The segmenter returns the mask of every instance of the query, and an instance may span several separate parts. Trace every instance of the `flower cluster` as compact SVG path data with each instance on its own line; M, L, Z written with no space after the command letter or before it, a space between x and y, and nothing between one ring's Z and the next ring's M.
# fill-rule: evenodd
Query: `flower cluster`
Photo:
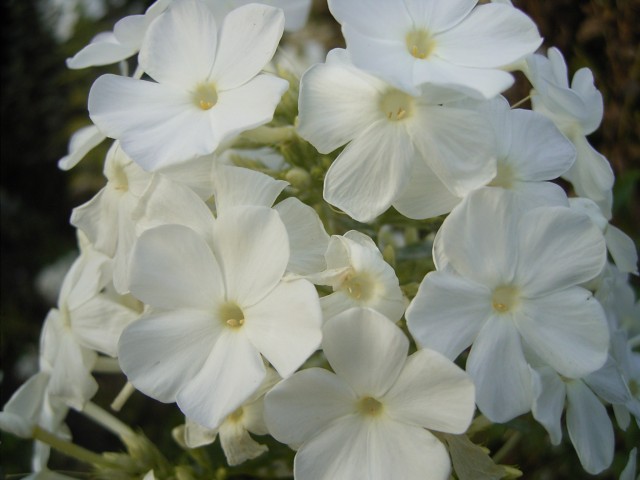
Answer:
M245 1L157 0L144 14L125 17L67 61L71 69L120 63L121 75L105 74L94 82L87 102L92 125L77 131L59 168L70 169L107 137L111 143L104 165L106 186L70 216L78 232L80 254L63 281L57 307L49 312L42 330L39 371L18 390L0 413L0 428L36 441L33 478L63 478L46 469L51 446L122 478L219 478L205 468L170 464L144 438L91 401L99 387L93 372L124 374L129 382L115 403L118 410L135 389L162 403L176 403L186 423L166 428L188 453L219 438L230 467L261 456L269 449L249 435L268 435L297 451L291 473L297 479L448 479L454 471L458 479L516 478L518 470L495 464L465 433L490 422L505 423L530 412L556 445L563 441L562 417L583 469L595 475L612 465L615 433L606 406L611 405L621 430L640 420L639 310L627 278L638 273L635 243L610 222L614 176L608 162L585 139L602 122L603 102L588 68L577 71L571 84L561 52L535 53L543 42L533 21L508 2L479 3L475 0L329 0L329 9L341 27L347 48L332 50L297 77L277 54L284 33L304 28L311 6L310 0ZM86 414L120 436L132 456L146 450L143 462L95 454L70 443L65 418L70 408ZM512 71L521 70L531 82L531 110L514 107L501 94L512 85ZM634 476L635 450L624 477Z

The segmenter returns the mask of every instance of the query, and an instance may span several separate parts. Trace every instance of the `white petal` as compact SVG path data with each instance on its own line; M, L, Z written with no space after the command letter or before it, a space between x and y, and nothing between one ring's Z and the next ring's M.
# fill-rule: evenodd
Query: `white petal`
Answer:
M225 418L244 403L258 388L267 374L260 354L251 344L242 330L235 331L225 328L219 336L208 356L196 375L183 384L176 397L177 405L187 416L203 426L210 428L218 428Z
M276 385L265 397L265 420L270 433L276 440L296 448L313 438L335 420L353 412L357 397L344 380L329 371L317 368L310 368L297 373Z
M106 138L95 125L89 125L78 130L71 136L68 149L68 154L58 161L58 167L62 170L69 170L79 163L87 154L90 151L99 144Z
M419 160L414 162L412 171L409 182L404 190L397 199L393 201L393 206L403 215L413 219L423 219L435 217L449 212L459 203L461 199L450 191L427 165L425 162Z
M636 475L637 447L634 447L630 452L628 461L624 469L621 473L619 480L634 480L634 476Z
M483 68L498 68L514 63L535 51L541 44L542 40L535 25L531 19L519 10L508 6L493 4L477 6L461 23L443 33L435 35L436 49L434 54L454 64L470 67Z
M326 356L334 371L347 382L356 393L362 396L381 397L397 379L406 359L409 343L402 331L384 316L374 310L354 308L327 321L323 329L322 346Z
M514 193L503 189L486 188L475 191L466 197L464 201L456 207L446 219L435 240L434 251L439 250L458 273L472 281L490 288L511 283L515 274L518 252L516 246L519 216Z
M111 189L103 188L90 200L84 204L73 209L70 222L74 226L83 232L88 238L96 249L109 256L114 256L118 235L118 207L119 195Z
M216 321L210 313L192 310L177 310L173 312L156 312L143 317L126 328L120 338L118 353L120 364L131 383L144 393L162 402L174 402L179 389L194 377L203 365L217 338L220 327L216 325Z
M531 297L552 292L591 280L601 272L606 260L606 249L604 237L599 229L588 216L563 207L542 207L526 212L522 217L517 230L518 255L516 281L526 295Z
M473 379L476 386L476 402L479 408L485 416L494 422L504 423L530 410L533 400L531 374L523 353L519 334L511 319L496 315L492 315L482 328L472 348L467 361L467 371Z
M291 197L279 203L274 208L279 214L287 230L291 252L287 271L302 275L320 272L326 268L324 255L329 242L329 238L317 213L314 209L295 198Z
M202 2L191 0L182 0L172 3L167 11L152 22L146 34L138 57L140 65L148 75L158 82L187 91L195 89L199 83L207 81L216 57L217 29L214 17Z
M287 233L277 212L265 207L236 207L228 209L217 218L214 231L214 250L224 276L226 288L227 300L237 302L240 308L246 308L260 301L280 282L289 259L289 247Z
M94 40L79 51L73 57L67 58L66 63L67 67L71 69L81 69L93 66L98 66L107 65L121 61L133 55L137 52L137 47L120 43L112 32L103 32L102 36L99 34Z
M408 0L404 2L408 11L412 18L414 28L422 28L430 32L435 33L447 30L459 23L470 13L477 3L477 0L450 0L446 3L435 0Z
M22 438L32 438L34 426L38 423L40 414L45 398L45 394L49 381L49 374L41 371L31 377L15 391L11 397L4 406L0 414L0 429Z
M367 454L368 467L367 478L374 480L385 480L395 478L406 480L417 480L424 479L427 471L429 478L444 480L448 478L451 470L451 464L447 450L441 442L427 430L400 422L388 421L380 421L371 425L367 441L368 445ZM364 462L360 460L359 465L364 466Z
M223 165L215 165L213 173L213 182L217 214L223 213L227 208L238 206L258 206L271 207L280 193L287 186L287 182L273 179L267 175L249 169Z
M429 166L451 192L462 197L471 190L486 184L495 176L496 168L494 135L484 119L473 111L439 106L421 106L416 109L416 119L409 124L411 138Z
M420 346L436 350L453 360L472 343L486 320L492 312L491 301L491 293L488 288L468 280L454 273L444 272L430 272L424 279L416 295L406 312L407 324L410 332Z
M375 38L383 38L388 40L397 39L402 39L407 32L407 28L412 25L412 19L404 6L401 2L391 2L387 0L329 0L329 8L332 14L343 27L348 24L363 34Z
M227 463L231 466L235 466L257 457L268 451L267 446L258 443L252 439L248 432L240 422L224 421L220 427L219 432L220 442L226 457Z
M214 81L217 87L222 90L235 88L245 83L258 74L271 59L275 52L283 32L285 19L282 10L259 4L252 4L234 9L225 17L221 28L220 39L216 58L209 78Z
M582 465L587 472L595 475L610 466L613 459L614 447L614 434L612 425L604 406L582 381L575 381L567 384L568 408L567 406L566 420L568 432Z
M323 195L327 202L343 210L353 218L362 222L369 222L387 209L408 183L411 166L416 154L415 150L402 125L392 125L385 119L371 124L365 131L349 144L333 163L326 174Z
M564 408L566 393L565 385L556 372L552 369L548 367L543 367L532 372L533 389L534 401L532 405L532 413L534 418L541 424L542 424L549 434L552 445L558 445L562 438L562 432L561 419Z
M600 368L606 362L609 339L606 317L602 308L590 292L580 287L575 287L533 299L522 300L521 311L514 313L514 320L525 342L542 358L559 373L570 378L580 378Z
M342 52L333 50L328 58L329 63L315 65L305 72L300 81L299 114L299 124L297 130L302 137L311 143L321 153L328 153L354 139L381 115L377 102L380 91L385 86L382 82L352 66L344 60L336 60L329 62L330 58L337 58L345 56Z
M576 152L574 147L549 119L535 112L527 110L516 109L511 111L509 117L512 128L511 147L506 161L514 171L517 180L536 181L552 180L561 176L572 166L576 156Z
M212 308L216 303L224 299L225 291L220 268L210 248L198 234L189 228L179 225L166 225L145 231L136 242L131 259L130 288L133 295L146 303L158 308L194 308L204 310Z
M282 96L288 90L288 82L275 76L264 74L260 74L237 88L218 92L218 103L209 111L212 113L211 120L215 132L222 140L227 140L240 133L267 123L271 121L275 110Z
M626 273L633 273L638 275L638 254L633 240L621 230L613 225L609 225L605 232L605 238L608 249L616 265L621 272Z
M433 350L423 349L411 355L407 360L404 367L397 380L382 400L386 411L394 420L448 433L464 433L471 422L475 409L475 388L469 376L451 361Z
M189 93L166 85L112 75L102 75L93 85L89 95L89 107L90 117L103 133L110 137L120 139L123 150L135 161L147 170L153 170L201 155L212 153L220 142L220 135L212 129L211 112L203 110L196 106Z
M276 369L284 379L289 376L320 346L322 317L316 291L312 284L305 280L298 280L289 282L282 282L271 291L268 296L249 308L244 309L246 335L251 342Z

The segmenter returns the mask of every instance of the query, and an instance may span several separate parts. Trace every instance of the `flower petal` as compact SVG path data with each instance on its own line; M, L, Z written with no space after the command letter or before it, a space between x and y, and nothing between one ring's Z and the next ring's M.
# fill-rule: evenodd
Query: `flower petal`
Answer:
M316 291L312 284L305 280L298 280L289 282L282 282L271 291L268 296L249 308L244 309L246 335L249 340L276 369L283 378L290 376L320 345L322 316Z
M410 332L420 346L436 350L452 360L472 343L486 320L491 314L491 293L488 288L451 272L429 272L422 282L416 295L406 312L407 324Z
M239 307L244 309L260 301L280 282L289 259L289 248L287 232L277 213L270 208L248 206L229 208L217 217L214 230L213 247L225 279L227 300L237 302Z
M473 379L476 386L476 403L483 414L493 422L504 423L530 410L533 400L531 374L523 353L520 336L511 319L503 315L492 315L484 325L475 341L468 357L466 369Z
M475 388L469 376L451 361L433 350L423 349L414 353L408 358L398 379L384 397L383 403L389 415L400 422L448 433L464 433L470 425L475 409Z
M371 124L365 131L349 144L333 163L326 174L323 195L327 202L343 210L353 218L362 222L369 222L387 209L408 183L412 163L416 154L415 150L402 125L392 125L385 119Z
M414 28L420 28L433 33L441 32L450 29L465 19L475 6L478 0L450 0L446 2L440 2L436 0L405 0L404 3L411 16Z
M172 3L167 11L152 22L147 31L138 57L140 65L148 75L158 82L186 91L191 91L200 83L207 81L216 57L217 31L216 22L212 14L202 2L191 0L181 0Z
M566 391L565 384L554 370L549 367L542 367L532 371L533 389L534 401L532 405L532 413L534 418L541 424L542 424L549 434L551 443L558 446L562 438L562 432L561 419L565 403Z
M587 472L594 475L609 467L613 459L615 440L611 421L604 406L590 389L582 381L575 381L567 384L567 392L568 402L566 420L568 432L583 467Z
M353 412L357 397L344 380L329 371L318 368L310 368L297 373L276 385L265 397L265 421L271 435L277 440L296 448L312 439L332 422Z
M178 308L212 309L217 302L223 300L225 293L221 270L210 248L198 234L189 228L181 225L164 225L145 231L135 244L131 259L130 286L132 294L144 302L157 308L173 309Z
M119 340L119 362L128 379L137 389L161 402L175 402L177 392L196 375L204 363L219 333L215 320L210 313L196 310L177 310L170 312L155 312L147 315L136 321L124 330Z
M520 312L513 313L516 325L525 342L543 359L560 374L570 378L580 378L600 368L606 362L609 340L609 333L605 314L598 301L586 290L580 287L575 287L533 299L523 299Z
M195 376L186 380L176 396L177 404L183 413L201 425L213 429L218 428L225 418L244 403L259 387L266 375L264 363L259 353L247 338L242 329L236 331L224 327L205 361Z
M222 24L217 55L209 78L214 81L217 87L222 90L232 89L244 84L259 73L271 59L275 52L283 32L285 20L282 10L260 4L251 4L234 9L226 16Z
M330 12L342 26L348 25L365 35L375 38L394 39L403 39L412 23L412 18L402 2L391 2L387 0L328 0ZM345 35L348 43L349 38Z
M409 346L408 340L399 328L383 315L371 309L353 308L327 321L323 329L322 347L328 360L336 374L343 378L359 396L381 397L393 385L404 365Z

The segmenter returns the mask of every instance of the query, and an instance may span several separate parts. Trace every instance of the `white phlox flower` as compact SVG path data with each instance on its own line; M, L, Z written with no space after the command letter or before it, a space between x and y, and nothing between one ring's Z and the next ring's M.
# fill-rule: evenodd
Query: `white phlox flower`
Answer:
M439 88L424 88L417 96L412 96L357 68L352 64L346 51L336 49L329 52L326 63L313 66L302 76L300 89L298 133L321 153L329 153L346 144L345 148L336 159L326 174L323 195L327 202L341 209L358 221L370 221L387 209L407 186L415 164L422 162L421 167L440 180L452 192L461 195L490 181L496 174L493 133L482 117L469 109L448 107L449 103L462 97L459 93Z
M602 95L595 87L592 72L587 68L577 70L569 86L567 66L560 51L556 48L550 48L545 56L538 54L528 57L526 73L533 87L531 98L533 109L551 118L565 135L573 142L577 150L577 158L573 166L563 177L571 182L578 196L589 198L597 203L606 217L611 219L612 195L611 191L614 181L614 175L608 160L591 146L585 137L594 132L600 125L604 111Z
M316 284L332 286L334 292L320 299L325 321L336 315L354 307L367 307L377 311L394 322L400 320L405 310L405 300L399 285L399 281L392 267L385 262L376 244L367 236L353 229L342 236L332 236L325 254L327 269L319 274L308 278Z
M268 433L263 417L264 405L264 395L281 379L272 368L267 367L267 374L259 389L241 406L228 416L217 429L208 429L192 421L187 418L184 427L178 427L173 436L180 435L180 443L184 443L188 448L196 448L213 443L218 436L228 464L232 466L238 465L246 461L257 457L268 451L267 446L258 443L248 434L264 435Z
M534 399L532 409L533 417L546 428L554 445L558 445L562 437L561 417L566 398L566 423L569 436L584 469L591 474L597 474L609 467L613 459L615 441L613 427L605 407L586 380L564 378L547 366L532 371Z
M604 236L608 250L618 270L623 273L632 273L638 276L638 254L633 239L626 234L620 229L609 223L610 218L605 217L601 209L594 201L587 198L576 197L569 200L571 208L584 213L588 215L592 220L601 230Z
M69 408L61 398L50 395L49 390L51 375L49 371L42 370L27 380L11 397L0 412L0 430L4 431L25 439L33 438L33 430L37 426L67 440L71 438L71 434L67 426L64 422ZM42 442L35 441L32 459L32 470L36 472L45 471L50 453L50 447Z
M414 95L419 94L419 87L426 83L457 88L476 96L492 98L513 84L513 77L502 69L533 53L543 42L533 21L523 13L509 5L491 4L476 6L478 0L329 0L329 9L342 27L348 50L357 66L388 81L392 85Z
M596 277L606 264L606 248L602 234L589 218L566 207L541 207L523 210L511 191L486 188L472 193L447 217L434 242L434 255L437 271L427 274L406 313L409 330L420 346L436 349L452 359L473 344L465 367L476 384L478 408L493 422L505 422L529 410L532 402L530 371L523 349L526 345L558 373L569 378L581 378L600 368L606 360L609 341L608 325L603 309L591 293L580 285Z
M123 294L128 291L128 264L131 249L136 238L143 231L159 224L167 223L164 219L170 216L172 211L180 212L184 218L189 213L205 207L202 200L211 196L213 187L210 179L213 159L205 157L197 158L189 162L161 169L155 175L146 172L129 158L122 150L119 142L115 142L109 151L105 160L104 173L108 183L90 201L72 210L71 223L85 234L94 248L108 256L114 260L114 275L113 280L117 291ZM161 209L155 210L151 216L148 211L149 198L154 195L163 197L164 201Z
M372 479L384 480L392 478L413 479L447 479L451 470L447 449L429 430L460 434L466 431L474 414L474 387L468 376L458 367L440 354L428 349L420 350L407 358L409 341L399 328L381 314L371 309L354 308L331 319L324 325L322 347L335 374L320 368L305 369L276 385L265 397L265 420L270 433L277 440L298 450L294 462L294 477L301 479Z
M566 195L561 187L551 182L566 172L574 162L576 154L573 146L554 125L550 120L540 114L522 109L511 109L506 99L501 96L488 102L476 103L477 112L487 120L493 131L496 141L497 173L486 185L491 187L507 189L516 192L527 206L549 205L567 205ZM415 168L406 189L393 204L398 211L407 217L419 219L434 217L450 211L462 198L453 194L425 168ZM470 102L461 101L463 105Z
M210 429L216 428L258 389L266 376L263 355L282 377L290 376L319 346L321 334L321 312L316 291L312 284L303 279L282 281L289 259L289 245L287 232L277 212L265 207L233 207L222 212L212 221L209 236L204 236L183 225L164 225L145 231L136 242L131 260L131 293L151 307L148 313L125 329L119 342L119 358L122 369L136 388L162 402L176 402L184 414L199 424Z
M141 15L131 15L123 18L114 25L113 31L99 33L84 47L72 57L67 59L66 64L69 69L80 69L95 66L107 65L119 62L133 56L140 50L144 37L151 22L167 9L172 0L157 0Z
M146 170L154 170L214 152L220 144L241 132L269 122L288 84L285 80L260 72L272 58L283 32L284 18L281 10L258 4L250 4L234 10L225 17L220 29L210 10L199 0L173 0L167 11L154 20L149 27L139 54L139 65L155 82L113 75L102 75L92 86L89 96L89 116L105 135L120 140L124 151Z

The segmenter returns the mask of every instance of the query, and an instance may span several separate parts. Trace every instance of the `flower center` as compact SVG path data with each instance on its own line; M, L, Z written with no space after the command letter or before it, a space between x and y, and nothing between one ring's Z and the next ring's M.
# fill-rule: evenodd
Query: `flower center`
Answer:
M365 416L369 416L373 417L378 416L382 413L383 409L383 404L374 398L372 397L364 397L359 400L357 404L358 411Z
M243 312L238 305L232 302L229 302L222 305L219 310L219 317L224 325L230 328L237 329L243 326L245 322L245 320Z
M497 171L496 175L493 179L488 185L489 186L501 187L507 189L512 189L515 176L512 167L508 164L502 162L498 162L497 167Z
M208 110L215 106L218 100L218 96L215 84L211 83L204 83L199 85L196 89L193 94L193 101L200 109L204 110Z
M348 275L339 288L344 291L352 298L359 301L367 301L372 297L375 287L374 283L369 275L365 273L361 273L353 275Z
M418 59L426 59L431 55L435 47L435 42L433 38L426 30L418 29L407 34L406 39L406 45L409 52L412 56Z
M227 417L228 420L234 423L236 423L240 421L244 414L244 412L243 407L240 407L237 409Z
M392 89L383 94L380 101L380 109L387 119L393 121L399 121L408 118L412 115L414 107L414 98L407 94L398 90Z
M519 302L520 293L518 289L512 286L500 286L494 290L492 298L492 305L495 311L501 313L505 313L511 311L518 306Z

